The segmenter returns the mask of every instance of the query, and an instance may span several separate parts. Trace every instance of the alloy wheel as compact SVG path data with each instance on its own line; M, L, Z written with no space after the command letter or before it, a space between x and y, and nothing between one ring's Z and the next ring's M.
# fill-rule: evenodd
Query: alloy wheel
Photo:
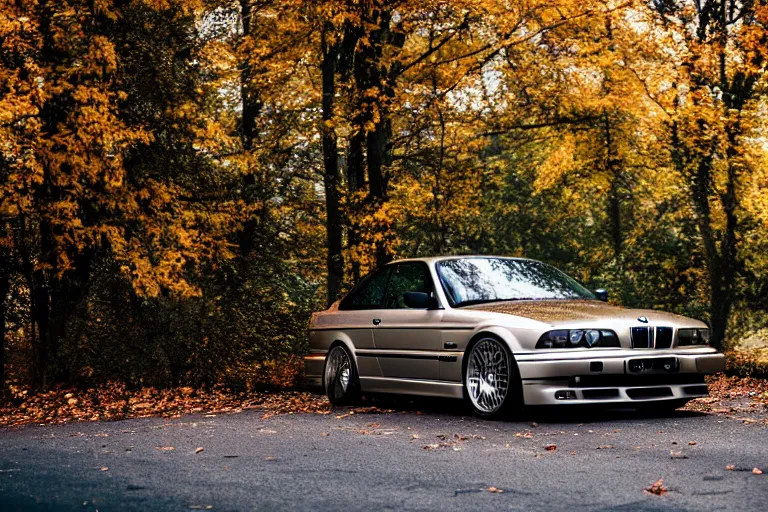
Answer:
M476 410L482 414L490 415L495 413L503 406L509 390L510 378L510 363L508 353L498 341L490 338L481 340L472 347L469 357L466 376L466 386L469 397Z
M350 381L351 369L351 363L347 351L340 346L336 346L329 353L326 364L325 376L325 387L329 398L332 402L343 399L347 393Z

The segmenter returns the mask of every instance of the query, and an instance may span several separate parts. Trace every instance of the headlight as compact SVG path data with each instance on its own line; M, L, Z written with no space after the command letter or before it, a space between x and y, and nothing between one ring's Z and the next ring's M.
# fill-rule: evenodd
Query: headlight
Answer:
M588 348L599 347L621 347L616 333L609 330L583 329L578 330L557 330L546 332L541 336L536 345L536 349L563 348L571 348L584 347Z
M581 342L584 336L584 331L580 330L571 330L569 336L569 340L571 345L575 347L576 346L578 346Z
M701 346L709 344L710 336L709 329L680 329L678 332L678 337L677 346Z

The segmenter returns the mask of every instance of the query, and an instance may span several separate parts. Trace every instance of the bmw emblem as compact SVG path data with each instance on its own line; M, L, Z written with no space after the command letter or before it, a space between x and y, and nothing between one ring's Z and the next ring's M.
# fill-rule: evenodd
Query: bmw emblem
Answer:
M648 318L644 316L641 316L637 318L638 321L642 323L647 323L649 322Z

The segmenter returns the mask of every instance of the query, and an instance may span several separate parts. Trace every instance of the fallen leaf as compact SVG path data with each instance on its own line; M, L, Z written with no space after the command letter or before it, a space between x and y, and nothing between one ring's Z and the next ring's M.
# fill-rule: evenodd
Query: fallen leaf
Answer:
M548 444L544 447L546 451L553 451L557 450L557 445L555 444Z
M538 427L538 424L535 422L531 422L530 425L533 429L534 428Z
M527 432L521 433L519 432L515 434L515 437L519 437L528 439L532 439L533 438L533 434L529 432Z
M688 444L689 446L693 446L697 445L697 442L695 441L689 441Z
M669 490L663 484L663 478L661 478L654 483L650 485L650 487L644 489L645 492L651 494L661 496L665 494Z
M439 448L440 446L440 445L436 443L434 444L429 444L424 446L423 449L425 450L429 450Z
M501 489L494 487L489 487L487 490L492 493L502 493L505 492Z
M175 449L175 447L171 446L156 446L155 449L159 451L174 451Z
M193 510L212 510L214 506L210 505L190 505L189 508Z
M267 456L263 458L265 459L263 460L268 461L276 461L277 459L276 457L272 456Z
M325 432L321 433L321 436L326 437L330 436L329 435L329 434L330 433Z
M753 467L752 473L756 475L760 475L763 474L763 471L760 469L756 467L754 469Z
M194 453L196 454L200 453L205 450L204 449L203 447L200 447L196 448Z
M683 451L670 451L670 458L675 459L686 459L689 457L681 452Z
M601 445L597 447L598 450L613 449L615 448L615 445Z
M101 466L100 471L105 472L103 471L107 471L110 469L107 467L102 467Z
M380 427L381 425L378 423L369 423L368 426L375 429Z
M725 469L729 471L734 471L736 468L736 466L734 465L727 465Z

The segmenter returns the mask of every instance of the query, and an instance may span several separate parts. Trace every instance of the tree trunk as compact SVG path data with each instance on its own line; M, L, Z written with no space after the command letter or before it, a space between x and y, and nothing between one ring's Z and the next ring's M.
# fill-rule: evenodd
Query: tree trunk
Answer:
M257 94L250 88L251 74L250 67L247 62L241 62L240 67L240 83L241 105L242 110L240 132L242 150L245 154L252 150L257 136L256 123L261 107ZM243 227L238 235L240 252L241 256L247 257L251 254L254 244L254 233L257 229L258 223L254 217L248 216L243 223ZM243 39L250 36L252 32L252 14L251 0L239 0L240 6L241 30ZM251 196L256 182L253 169L248 169L242 180L243 190L242 194L246 203L252 202Z
M710 203L710 194L712 178L712 169L714 154L696 159L687 155L685 147L680 138L677 124L673 122L671 126L672 144L673 149L672 160L679 172L689 180L689 188L696 216L697 227L702 240L709 285L709 316L711 331L710 345L721 350L724 345L727 326L734 301L734 283L738 263L736 248L736 239L737 219L735 213L735 178L731 150L735 151L735 147L729 148L727 193L721 199L726 216L726 227L719 237L713 225ZM690 162L697 162L693 169L687 168Z
M358 192L365 187L365 158L363 150L365 139L362 123L358 116L357 120L353 126L357 131L350 137L347 162L347 185L350 192ZM349 247L356 247L359 243L359 238L358 233L359 227L357 223L353 221L348 224L347 242ZM354 282L360 281L361 276L360 264L357 258L352 258L351 264L352 278ZM352 203L349 204L353 209L356 205Z
M343 276L342 236L343 232L342 217L340 207L340 183L338 149L335 129L333 125L334 110L336 62L338 55L338 47L337 43L329 44L327 40L327 34L333 27L327 23L322 33L323 60L321 65L322 77L322 135L324 174L324 187L326 203L327 261L327 305L330 306L338 297L341 291Z
M608 214L610 225L610 233L616 267L624 280L623 269L623 230L621 214L621 197L620 192L621 182L621 163L616 154L615 144L611 124L611 120L607 112L603 112L604 132L605 156L604 164L605 168L610 177L610 188L608 192Z
M362 99L375 105L377 116L373 115L373 106L368 106L365 121L369 127L366 137L366 147L369 193L369 201L374 209L380 209L386 200L386 181L383 169L390 163L391 125L388 109L388 99L392 94L390 81L386 69L382 64L383 48L388 41L391 15L388 11L375 9L371 14L371 18L378 28L370 33L370 45L364 46L359 57L359 70L356 74L357 82L357 94L363 98L373 87L379 90L377 97ZM375 248L375 258L377 265L382 265L392 259L382 237L376 237ZM378 231L386 228L376 227Z
M730 294L729 290L712 290L710 294L710 325L711 329L710 344L715 348L722 349L725 342L727 329L732 307L732 299L729 298Z
M43 272L36 271L33 275L34 287L32 291L32 299L31 318L35 325L38 334L37 339L33 341L34 356L35 358L33 372L33 386L38 389L47 389L47 380L49 360L50 332L50 299L48 287L45 282L45 277Z
M0 398L5 394L6 386L5 359L5 334L7 303L7 298L10 288L10 258L6 253L0 256Z
M250 68L246 62L240 64L241 71L240 82L241 102L242 100L241 136L243 148L245 151L251 149L255 134L255 122L259 109L258 102L253 92L249 86L250 78ZM242 38L245 39L251 35L252 12L250 0L240 0Z

